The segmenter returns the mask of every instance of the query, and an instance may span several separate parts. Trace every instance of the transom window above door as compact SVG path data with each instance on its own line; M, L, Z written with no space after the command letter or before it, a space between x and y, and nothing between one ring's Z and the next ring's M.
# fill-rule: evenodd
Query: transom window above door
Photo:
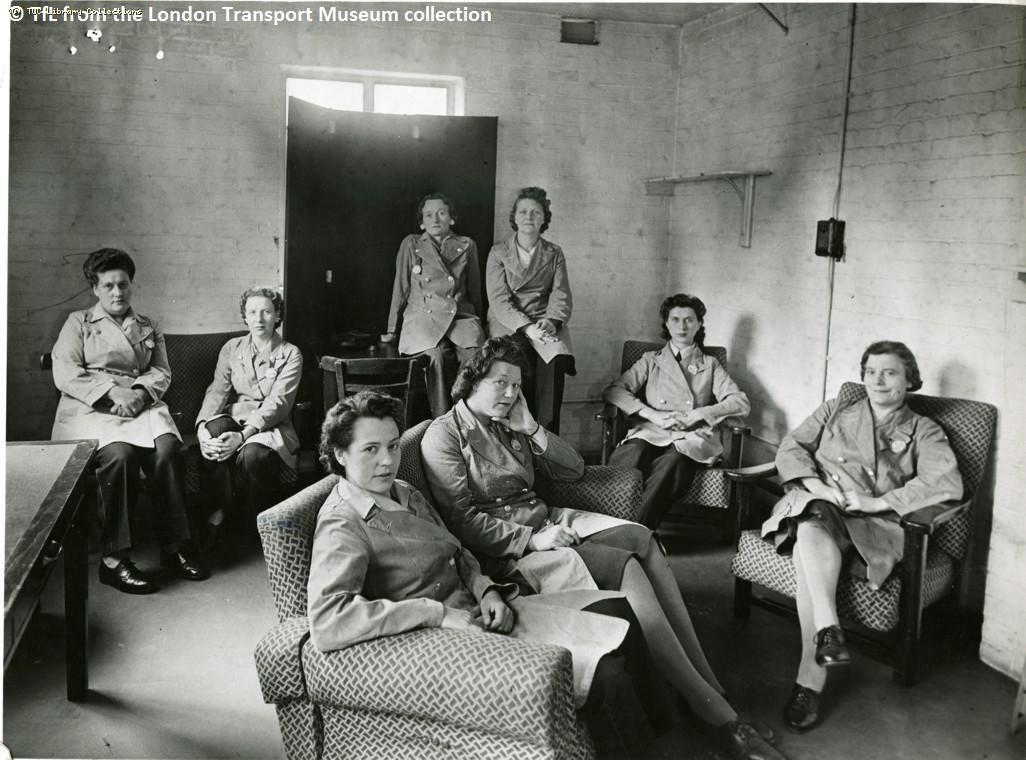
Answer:
M388 114L433 115L464 115L464 95L463 78L456 77L333 69L317 69L309 67L286 67L286 97L294 97L320 106L339 110Z

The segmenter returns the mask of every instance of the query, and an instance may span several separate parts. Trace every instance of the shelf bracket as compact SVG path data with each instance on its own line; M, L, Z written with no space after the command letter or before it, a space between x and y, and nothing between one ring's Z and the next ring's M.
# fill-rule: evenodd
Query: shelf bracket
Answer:
M715 180L722 180L730 184L741 200L741 209L739 243L740 247L751 248L752 224L754 205L755 180L756 176L767 176L772 173L767 170L752 170L750 171L730 171L703 173L698 175L651 178L644 180L646 194L670 196L674 194L675 187L679 184ZM744 181L739 185L739 179Z

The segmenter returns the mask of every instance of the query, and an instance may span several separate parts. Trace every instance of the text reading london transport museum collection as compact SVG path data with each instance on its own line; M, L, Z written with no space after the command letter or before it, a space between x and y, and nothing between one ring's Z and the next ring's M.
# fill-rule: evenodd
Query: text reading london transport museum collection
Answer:
M292 22L357 23L447 22L491 22L491 11L474 9L467 6L440 6L428 5L407 9L363 9L341 8L330 5L263 9L257 8L243 8L227 5L215 9L186 6L131 8L122 6L93 8L46 5L25 5L23 10L34 21L52 22L67 21L150 21L172 23L255 22L275 25Z

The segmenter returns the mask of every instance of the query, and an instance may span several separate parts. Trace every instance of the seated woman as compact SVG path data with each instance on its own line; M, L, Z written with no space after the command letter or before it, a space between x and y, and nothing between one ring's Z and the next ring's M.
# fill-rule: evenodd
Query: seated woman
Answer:
M539 187L528 187L519 190L508 219L515 235L493 246L486 264L486 285L489 301L488 330L491 337L513 334L520 341L522 349L531 360L532 370L525 393L534 415L549 429L558 433L565 375L576 373L570 334L566 324L571 317L573 305L564 254L560 247L541 237L551 223L552 215L546 191Z
M248 288L240 298L240 312L250 334L228 340L220 351L212 382L207 388L196 422L201 455L202 492L207 508L210 531L206 542L212 545L227 510L233 505L249 519L278 501L281 466L295 468L299 439L291 421L291 414L302 372L303 358L299 349L281 338L277 330L283 319L285 305L281 294L270 288ZM239 491L233 501L233 474Z
M460 545L422 495L406 482L395 480L400 463L401 401L365 390L341 401L325 416L320 447L321 461L341 478L319 511L313 544L308 585L308 605L312 642L321 651L341 649L360 642L425 627L514 634L531 639L531 630L524 630L507 601L518 594L516 585L496 583L482 573L476 559ZM625 757L638 749L634 742L650 738L650 724L662 719L659 705L650 703L660 685L645 670L645 649L638 636L628 633L626 641L598 660L583 711L596 742L611 757ZM579 614L570 608L554 607L558 621ZM567 626L557 628L565 636Z
M903 555L903 535L899 517L923 507L961 498L962 483L956 460L940 425L911 411L905 402L907 392L919 389L922 383L916 359L905 344L893 340L871 343L861 357L861 372L868 398L843 405L836 399L827 401L782 441L775 458L779 475L787 491L761 529L763 537L775 542L780 553L792 552L797 581L796 599L802 638L802 652L796 681L784 710L784 724L797 732L813 728L819 721L820 695L826 683L828 669L850 663L836 608L836 589L846 554L855 559L850 569L879 588Z
M639 469L646 479L637 521L653 529L657 528L673 502L686 493L701 465L715 462L723 453L720 437L719 423L730 417L744 417L750 410L749 401L717 360L703 351L706 307L699 298L682 293L665 298L660 308L663 337L669 341L662 349L646 353L618 379L605 389L603 398L628 415L631 426L624 440L612 453L609 464Z
M98 302L91 308L70 313L52 350L54 384L61 392L51 436L55 440L97 438L96 467L102 558L98 569L100 582L128 594L150 594L160 589L156 583L137 569L128 555L132 545L130 516L138 497L141 468L146 473L155 532L162 549L161 564L176 570L186 580L201 581L211 575L190 548L180 436L166 405L161 400L172 379L163 335L154 321L135 312L130 304L136 265L125 251L105 247L89 254L82 268Z
M418 204L417 219L423 234L405 236L399 247L387 332L382 338L382 342L393 342L399 329L399 352L404 355L427 354L430 360L427 377L429 401L433 417L443 414L452 406L448 390L455 372L451 367L469 356L485 339L479 316L482 312L480 275L477 248L472 238L452 234L451 227L457 221L452 199L442 193L432 193L423 197Z
M782 757L730 707L701 647L667 559L651 531L643 526L590 512L547 505L534 492L536 468L552 479L575 480L582 476L585 464L577 452L533 419L520 388L526 360L516 341L507 336L489 339L461 369L453 389L454 409L431 424L422 440L422 455L429 484L443 519L456 536L477 555L485 571L497 578L538 587L538 578L521 567L532 555L572 547L572 555L583 561L598 587L623 591L635 613L659 671L685 700L696 716L714 730L714 736L738 758ZM542 589L553 590L542 577Z

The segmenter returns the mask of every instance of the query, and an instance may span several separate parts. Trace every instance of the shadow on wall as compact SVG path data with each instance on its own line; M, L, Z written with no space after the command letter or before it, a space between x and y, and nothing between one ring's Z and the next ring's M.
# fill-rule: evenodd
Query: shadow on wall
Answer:
M973 399L977 398L977 385L974 371L967 365L957 361L949 361L942 366L938 374L938 384L936 395L951 397L956 397Z
M753 413L749 416L750 420L758 419L761 423L760 428L753 431L758 436L774 443L778 442L789 432L788 421L784 412L775 402L764 385L749 368L749 360L756 342L757 331L754 317L747 315L740 318L735 325L734 331L729 344L728 355L729 369L731 376L742 390L747 394L752 404Z

